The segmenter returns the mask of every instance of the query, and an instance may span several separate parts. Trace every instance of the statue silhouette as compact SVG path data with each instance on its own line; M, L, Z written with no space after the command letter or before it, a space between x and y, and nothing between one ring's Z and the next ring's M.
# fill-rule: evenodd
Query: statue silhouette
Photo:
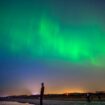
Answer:
M40 105L43 105L43 101L44 91L44 83L41 83L41 87L40 94Z
M89 102L90 104L91 100L91 94L89 93L86 94L87 102Z

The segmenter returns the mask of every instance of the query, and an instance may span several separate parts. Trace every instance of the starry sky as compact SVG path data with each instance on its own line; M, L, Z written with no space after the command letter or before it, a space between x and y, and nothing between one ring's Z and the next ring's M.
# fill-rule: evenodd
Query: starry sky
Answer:
M46 93L55 93L78 92L88 92L101 91L99 90L105 91L105 30L105 0L0 0L0 95L10 95L31 94L35 94L39 93L40 87L40 83L43 82L45 83Z

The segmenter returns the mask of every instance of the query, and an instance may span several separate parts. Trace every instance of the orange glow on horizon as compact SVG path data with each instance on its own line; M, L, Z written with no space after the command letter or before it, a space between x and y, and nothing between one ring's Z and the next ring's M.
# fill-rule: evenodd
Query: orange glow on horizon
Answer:
M88 92L82 89L63 89L61 90L52 90L46 91L46 94L62 94L75 93L83 93Z

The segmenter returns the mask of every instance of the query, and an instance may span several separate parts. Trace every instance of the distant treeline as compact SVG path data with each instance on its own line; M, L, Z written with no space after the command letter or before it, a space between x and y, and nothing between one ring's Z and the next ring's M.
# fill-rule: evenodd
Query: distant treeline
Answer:
M76 101L81 100L86 100L86 95L89 94L90 94L91 98L91 100L99 100L100 98L101 101L105 101L105 92L98 92L94 93L69 93L65 94L67 93L63 94L46 94L44 95L44 99L50 99L65 100L78 100ZM22 95L18 96L12 96L4 97L0 97L0 101L7 101L17 99L39 99L40 97L40 95Z

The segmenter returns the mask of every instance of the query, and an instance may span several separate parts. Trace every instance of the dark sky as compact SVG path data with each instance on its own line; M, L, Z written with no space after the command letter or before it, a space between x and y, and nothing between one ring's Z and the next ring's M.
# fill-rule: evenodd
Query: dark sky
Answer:
M45 82L46 89L46 93L54 93L75 92L98 91L100 90L105 91L105 47L105 0L0 0L0 95L4 95L33 94L39 93L40 85L41 82Z

